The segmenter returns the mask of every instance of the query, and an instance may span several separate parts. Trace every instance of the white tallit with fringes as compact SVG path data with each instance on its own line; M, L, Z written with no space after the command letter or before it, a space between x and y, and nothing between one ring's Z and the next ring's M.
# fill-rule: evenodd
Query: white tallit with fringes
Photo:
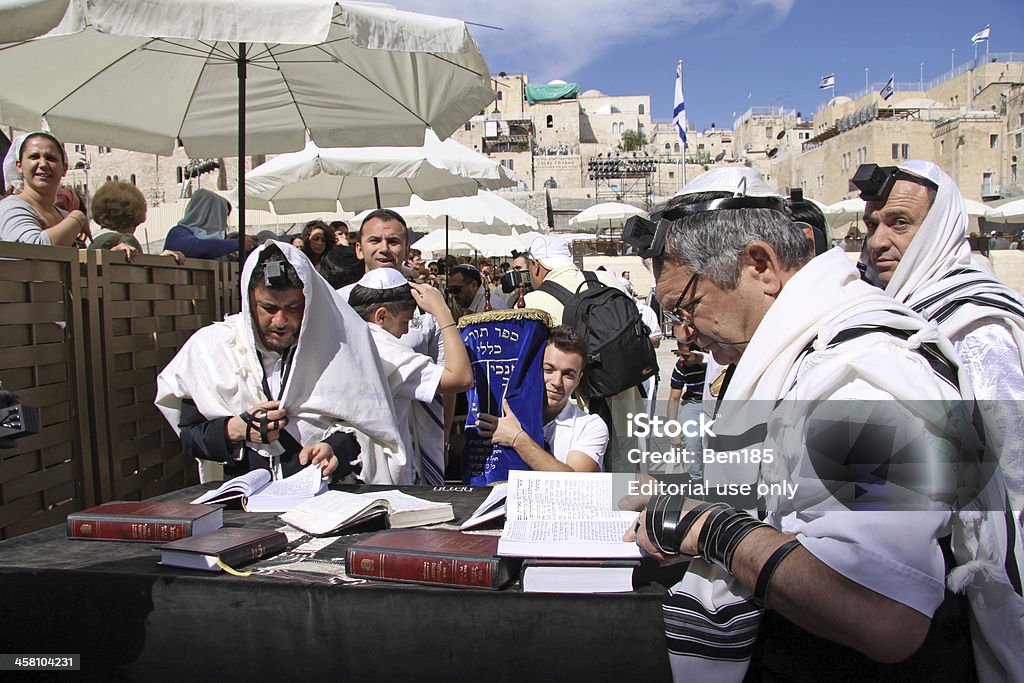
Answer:
M394 484L400 482L407 460L397 429L390 391L367 325L313 269L306 255L291 245L275 242L304 283L305 309L292 367L283 385L280 402L290 418L286 429L302 446L314 443L337 431L352 431L361 445L362 480L368 483ZM196 331L158 377L156 404L175 431L179 431L181 399L190 398L207 419L236 415L270 399L263 390L263 370L257 354L247 286L259 257L267 245L262 245L247 258L242 274L242 312ZM260 444L246 444L268 458L278 453Z
M958 399L957 391L936 374L914 347L924 342L936 344L950 357L954 351L933 327L862 280L843 252L835 249L812 260L789 280L759 325L737 365L714 424L714 441L736 447L742 439L760 435L749 447L773 448L778 456L774 464L743 468L729 464L728 478L734 483L775 483L782 479L796 480L807 457L802 410L825 401L875 402L898 398L939 403ZM804 476L794 500L766 498L768 521L785 533L795 533L805 549L840 573L880 559L893 568L883 575L922 577L896 583L894 591L891 577L874 584L869 576L855 576L860 584L931 615L943 599L943 565L937 539L947 533L952 514L940 509L907 515L851 512L822 504L822 487ZM739 681L745 676L762 612L751 599L751 592L723 570L698 558L665 602L665 618L674 678L678 681ZM853 327L887 327L910 332L909 340L874 332L828 347L834 335ZM855 523L864 528L877 523L878 533L862 533L853 544L843 531ZM752 404L767 406L762 412L745 409ZM713 480L721 476L712 467L705 472ZM926 421L931 415L910 415L911 420ZM913 545L893 540L913 536Z
M949 575L950 589L967 593L975 618L973 642L978 673L982 681L1024 680L1024 598L1021 594L1021 578L1024 573L1024 552L1019 514L1024 504L1024 433L1021 428L1024 410L1020 400L1024 394L1024 298L975 263L967 239L968 215L960 192L953 180L933 163L913 160L900 168L935 182L939 187L933 204L885 288L886 293L938 324L940 331L953 341L978 400L989 444L996 449L1005 483L992 481L977 509L962 512L954 529L953 549L960 565ZM868 281L879 286L878 274L869 261L866 244L859 263Z

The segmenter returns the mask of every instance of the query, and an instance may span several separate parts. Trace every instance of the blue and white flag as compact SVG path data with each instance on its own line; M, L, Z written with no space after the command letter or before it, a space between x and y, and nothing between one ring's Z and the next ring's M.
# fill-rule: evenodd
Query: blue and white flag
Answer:
M887 100L894 95L894 91L894 73L880 91L879 93L883 100Z
M819 89L831 88L835 88L835 78L834 74L830 74L821 78L819 84Z
M682 69L682 62L677 63L677 76L675 84L674 110L673 121L678 131L679 136L685 149L687 140L686 129L686 119L683 90Z
M972 36L972 44L977 44L983 41L988 41L990 36L990 25L987 25L986 27Z

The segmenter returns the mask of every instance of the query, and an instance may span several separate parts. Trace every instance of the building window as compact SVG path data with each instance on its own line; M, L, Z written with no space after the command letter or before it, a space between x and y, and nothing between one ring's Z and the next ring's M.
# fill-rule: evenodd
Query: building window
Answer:
M130 179L130 181L133 186L137 184L136 180L136 176L135 174L131 174Z
M184 181L183 175L183 169L180 165L176 169L176 176L178 185ZM108 179L109 181L109 176Z
M514 159L503 159L499 161L501 165L510 170L514 170Z
M990 134L990 139L989 143L990 149L996 149L998 146L998 134Z
M470 131L472 127L472 126L471 122L467 121L464 125L464 131Z
M86 154L86 146L83 144L75 144L73 149L76 154Z
M645 114L645 110L644 103L643 105L642 103L638 105L638 113L639 115L643 115Z
M674 176L674 171L669 171L668 174L668 178L670 179L674 179L675 175Z
M944 140L940 140L940 154L943 154L944 152L945 142Z
M893 143L891 147L893 152L891 152L893 161L899 159L899 143Z
M910 156L909 147L909 143L903 143L901 146L901 155L903 160L907 160Z
M645 134L644 133L644 126L642 123L638 123L638 133L641 135Z
M674 151L675 153L679 153L680 151L680 145L678 142L674 144Z
M666 152L670 152L671 150L671 144L667 142L664 144L664 148Z
M993 174L990 172L983 172L982 193L983 196L989 196L994 194L993 189Z
M1022 133L1016 133L1015 138L1015 147L1019 149L1022 145Z
M503 99L503 92L499 90L498 92L497 90L497 95L496 100L498 101L502 101Z
M766 126L765 129L765 136L769 138L773 136L773 127L771 126Z
M550 114L546 116L546 127L549 128L553 128L553 116Z
M1017 164L1011 164L1010 169L1011 183L1016 184L1017 182Z
M698 146L698 150L704 150L705 146L703 143L699 143Z

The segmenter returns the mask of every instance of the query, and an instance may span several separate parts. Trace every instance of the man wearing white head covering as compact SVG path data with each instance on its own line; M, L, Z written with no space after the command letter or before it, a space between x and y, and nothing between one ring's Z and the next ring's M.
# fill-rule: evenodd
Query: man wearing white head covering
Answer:
M963 369L967 372L984 421L986 435L998 458L1010 501L973 514L979 516L967 542L992 548L990 560L1007 568L1003 583L963 581L973 599L1004 606L997 612L991 609L975 626L992 634L1016 633L1011 650L987 647L992 638L976 638L976 658L985 678L1024 680L1024 600L1021 596L1021 534L1018 516L1024 506L1024 403L1024 298L974 262L967 238L968 215L960 191L952 179L932 162L911 160L896 168L862 165L854 178L866 203L864 221L868 230L860 263L865 279L935 323L953 343Z
M392 209L376 209L365 217L357 233L356 256L363 262L366 273L382 268L399 269L407 256L409 231L404 218ZM430 452L429 456L432 461L447 461L450 429L455 410L454 396L446 395L445 397L435 396L432 400L420 402L412 414L412 420L417 424L417 432L421 434L433 432L430 438L421 440L422 446ZM402 343L420 354L427 355L439 366L445 366L445 344L436 318L432 315L415 310L408 326L408 330L401 338ZM339 288L339 294L347 301L355 284Z
M683 579L666 598L664 610L673 673L677 680L743 681L753 653L762 655L752 679L897 680L911 673L925 678L970 677L965 615L958 612L958 600L944 592L945 564L941 543L954 520L947 499L956 488L950 454L975 453L978 437L961 406L954 349L921 318L860 280L859 273L839 249L814 258L812 245L787 214L784 201L753 170L743 167L716 169L693 180L641 230L627 228L626 240L653 261L658 294L665 311L690 329L692 341L731 368L705 452L738 457L705 459L705 479L740 486L738 507L754 508L759 487L766 523L741 508L658 497L638 521L638 542L646 552L664 561L694 556ZM847 468L866 459L869 476ZM955 611L946 622L946 605Z
M413 416L422 403L430 403L437 394L448 395L468 390L473 383L470 361L451 314L439 291L428 285L408 282L402 272L389 268L378 268L369 271L355 284L349 296L350 306L368 323L391 390L400 434L403 438L408 456L408 464L402 484L443 485L446 462L441 458L436 458L437 449L428 448L424 440L436 438L436 430L422 432ZM407 331L417 306L437 319L449 350L442 365L435 364L429 356L414 351L399 340Z
M255 468L269 469L275 478L288 476L309 463L322 463L325 473L339 477L361 469L360 478L367 483L391 484L401 482L407 462L388 387L368 327L321 277L316 274L305 254L290 245L270 241L256 249L247 259L242 272L242 311L195 332L158 377L156 404L192 456L224 463L226 475L236 476Z

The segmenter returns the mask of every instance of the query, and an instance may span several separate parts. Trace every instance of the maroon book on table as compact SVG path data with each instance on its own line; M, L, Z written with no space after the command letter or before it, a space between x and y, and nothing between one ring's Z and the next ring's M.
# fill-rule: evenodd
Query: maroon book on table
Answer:
M496 556L498 536L470 534L453 531L404 529L379 532L349 546L347 553L347 570L350 576L356 577L460 587L499 589L512 582L522 561L515 559Z
M97 540L115 540L139 542L167 542L217 529L223 525L223 508L206 505L171 502L143 502L110 502L69 514L66 523L67 538Z

